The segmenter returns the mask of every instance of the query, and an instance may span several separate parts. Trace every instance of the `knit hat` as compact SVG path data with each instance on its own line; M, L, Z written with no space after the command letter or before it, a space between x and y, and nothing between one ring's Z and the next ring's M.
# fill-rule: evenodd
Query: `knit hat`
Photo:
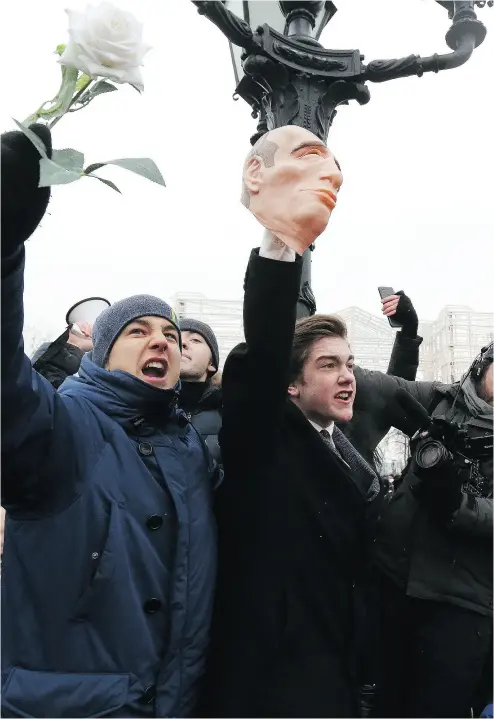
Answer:
M146 316L157 316L168 320L179 330L179 338L180 348L182 347L180 333L180 328L176 314L170 306L161 299L148 295L136 295L117 302L101 312L94 324L92 334L93 343L92 360L97 366L104 367L112 347L124 327L138 318Z
M192 318L182 318L180 322L181 331L190 331L199 334L204 338L212 353L212 363L217 371L219 367L219 351L216 337L211 327L205 323Z

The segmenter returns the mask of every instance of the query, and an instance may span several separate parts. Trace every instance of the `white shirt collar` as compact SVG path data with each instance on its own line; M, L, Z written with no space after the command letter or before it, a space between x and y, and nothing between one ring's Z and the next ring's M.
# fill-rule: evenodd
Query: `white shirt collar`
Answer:
M311 424L318 433L319 433L324 429L321 426L309 419L310 424ZM326 429L328 433L332 436L334 428L334 422L331 422L331 423Z

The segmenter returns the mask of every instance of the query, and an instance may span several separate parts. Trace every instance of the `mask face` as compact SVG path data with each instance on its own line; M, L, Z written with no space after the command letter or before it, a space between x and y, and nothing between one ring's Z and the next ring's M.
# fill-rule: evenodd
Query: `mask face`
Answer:
M312 133L297 126L285 126L269 132L258 141L244 164L242 201L264 227L299 254L303 253L325 229L337 201L337 196L343 180L340 166L329 149Z

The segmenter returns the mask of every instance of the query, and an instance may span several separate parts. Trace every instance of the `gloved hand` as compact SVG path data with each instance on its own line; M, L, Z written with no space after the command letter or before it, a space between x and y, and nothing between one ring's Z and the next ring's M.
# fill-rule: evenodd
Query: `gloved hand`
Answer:
M10 257L34 232L44 215L50 198L50 187L38 188L39 178L39 152L25 135L19 131L11 131L1 135L1 223L2 257ZM48 158L52 153L51 131L42 124L34 124L29 127L46 145Z
M403 291L398 291L396 294L400 297L394 317L402 326L402 334L406 336L414 338L417 336L418 328L418 317L411 300Z

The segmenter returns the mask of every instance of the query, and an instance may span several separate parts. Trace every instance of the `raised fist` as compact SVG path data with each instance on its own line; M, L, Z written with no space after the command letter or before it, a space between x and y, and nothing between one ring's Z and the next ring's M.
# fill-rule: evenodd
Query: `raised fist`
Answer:
M50 187L38 188L40 154L28 138L20 130L1 134L1 200L2 212L1 217L2 257L8 257L24 242L29 238L39 224L45 213L50 197ZM45 125L34 124L29 127L44 142L49 158L52 153L52 144L50 131Z

